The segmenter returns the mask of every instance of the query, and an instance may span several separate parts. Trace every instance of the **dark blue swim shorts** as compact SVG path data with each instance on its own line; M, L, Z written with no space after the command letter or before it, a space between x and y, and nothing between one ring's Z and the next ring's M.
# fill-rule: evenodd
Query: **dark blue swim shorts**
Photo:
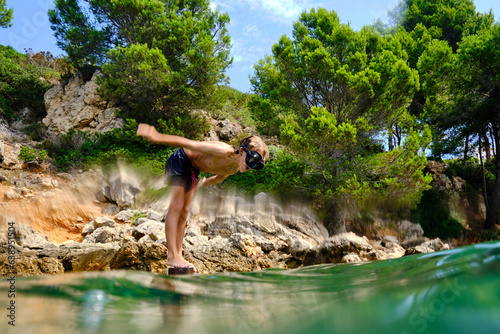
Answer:
M187 156L184 150L180 148L173 153L169 158L166 163L165 168L165 172L168 178L171 185L176 185L185 187L187 192L195 187L196 181L198 180L200 171L193 166L190 160Z

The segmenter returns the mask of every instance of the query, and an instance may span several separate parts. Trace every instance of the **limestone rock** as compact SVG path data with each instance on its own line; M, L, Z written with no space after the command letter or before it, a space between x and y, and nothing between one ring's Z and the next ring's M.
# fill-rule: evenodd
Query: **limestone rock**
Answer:
M16 227L16 241L20 246L32 249L54 248L56 246L49 242L47 237L45 237L40 234L29 225L25 225L17 224Z
M417 239L423 236L424 232L422 228L419 224L416 224L406 220L405 220L401 222L397 228L398 232L398 236L399 240L402 240L402 242L406 242Z
M224 121L219 122L218 126L221 128L219 132L219 138L222 140L228 141L238 136L241 132L241 126L235 124L228 119L222 120Z
M84 130L97 131L102 132L110 130L115 127L119 127L123 126L123 121L118 119L115 115L115 108L107 101L102 100L99 96L97 89L98 85L96 81L99 72L95 72L90 81L84 82L82 75L76 75L67 82L54 87L47 91L44 96L44 100L47 112L47 116L43 119L43 123L48 126L49 133L64 133L73 128Z
M22 169L22 163L19 159L19 155L21 150L21 145L16 143L12 144L5 143L0 140L0 165L2 168L14 170L15 169Z
M141 191L142 187L139 181L135 175L122 168L118 168L120 169L115 170L109 178L108 184L104 190L104 196L121 207L127 207L133 204L136 195Z
M153 220L148 220L148 221L140 224L140 225L133 227L132 231L132 235L137 241L141 238L146 235L151 237L155 241L161 240L165 240L165 229L164 224Z
M21 192L16 188L12 188L5 192L4 197L9 200L15 200L21 198L22 196Z

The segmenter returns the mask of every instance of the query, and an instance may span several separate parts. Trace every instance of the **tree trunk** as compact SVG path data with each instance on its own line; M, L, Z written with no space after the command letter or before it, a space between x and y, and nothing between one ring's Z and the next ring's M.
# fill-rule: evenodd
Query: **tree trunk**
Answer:
M491 154L490 143L486 132L484 135L484 148L486 155L486 160L487 162L491 162Z
M496 154L497 147L496 147L492 129L490 129L490 139L491 139L493 155L495 156Z
M468 154L469 146L469 137L467 134L465 141L464 157L463 162L463 166L466 167L467 163Z
M487 186L485 174L484 165L483 161L482 154L481 142L480 141L478 147L480 163L482 171L483 183L483 192L484 200L487 211L489 206L487 192Z
M388 136L388 150L391 151L394 149L393 138L393 136L391 132L390 132Z
M495 159L495 182L490 196L489 205L487 211L486 220L484 226L485 229L492 229L494 228L498 218L498 210L500 202L500 156L498 148L500 142L498 125L494 122L492 122L492 126L493 130L495 145L497 149Z

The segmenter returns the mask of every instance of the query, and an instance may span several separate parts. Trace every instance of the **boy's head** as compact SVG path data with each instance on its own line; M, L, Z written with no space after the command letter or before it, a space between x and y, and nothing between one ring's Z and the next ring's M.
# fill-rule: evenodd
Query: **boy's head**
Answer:
M269 156L269 150L267 146L261 138L257 136L250 136L241 140L240 145L240 147L243 147L245 151L246 150L257 152L262 158L262 163L264 163L268 160ZM247 156L249 153L251 152L247 152Z

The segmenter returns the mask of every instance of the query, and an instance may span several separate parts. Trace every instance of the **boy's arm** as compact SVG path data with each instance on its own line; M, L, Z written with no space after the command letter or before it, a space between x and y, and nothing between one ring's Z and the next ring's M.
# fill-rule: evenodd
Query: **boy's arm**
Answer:
M186 148L195 151L202 152L210 154L222 154L225 152L220 145L209 144L205 142L201 142L192 140L182 137L174 135L161 134L152 126L145 124L141 123L138 128L137 135L143 137L147 140L154 143Z
M204 178L198 182L197 189L199 189L212 185L218 184L220 183L228 177L230 175L215 175L207 179L205 178Z

